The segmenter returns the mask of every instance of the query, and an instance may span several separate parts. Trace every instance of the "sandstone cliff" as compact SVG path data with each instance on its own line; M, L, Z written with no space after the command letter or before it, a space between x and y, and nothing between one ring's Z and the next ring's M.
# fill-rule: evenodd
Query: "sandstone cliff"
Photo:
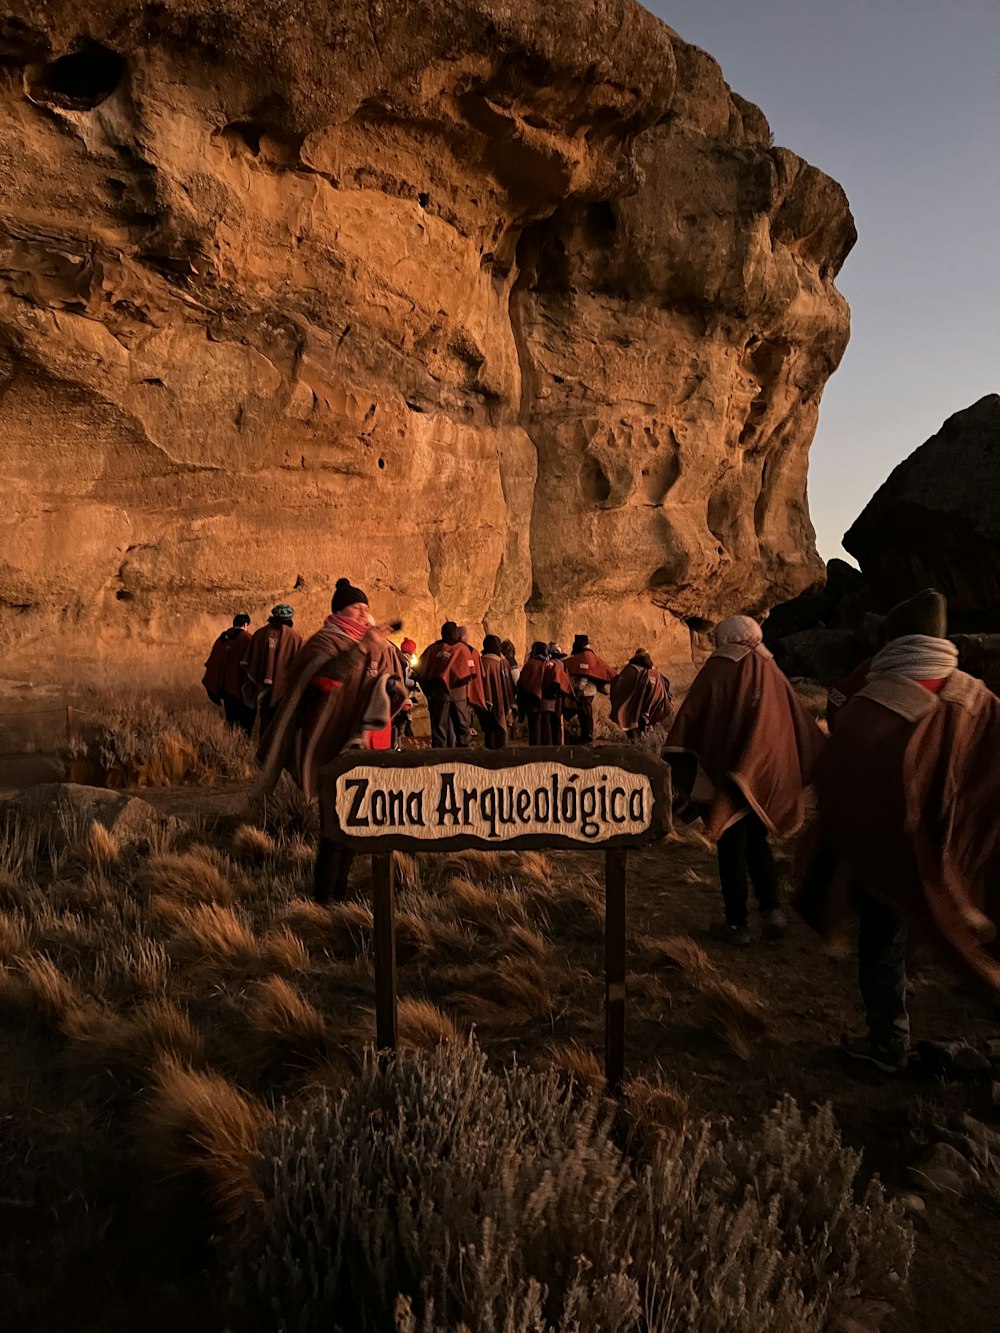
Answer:
M855 236L840 187L771 140L764 115L728 89L716 64L630 0L554 5L538 0L262 0L100 0L0 0L0 464L6 502L0 515L0 678L189 680L230 613L292 601L306 630L322 618L334 578L345 573L368 588L378 613L403 613L415 639L428 639L445 614L523 640L588 630L610 658L643 641L668 665L690 664L692 638L715 616L787 599L819 574L805 498L807 458L822 389L847 344L849 314L833 280Z

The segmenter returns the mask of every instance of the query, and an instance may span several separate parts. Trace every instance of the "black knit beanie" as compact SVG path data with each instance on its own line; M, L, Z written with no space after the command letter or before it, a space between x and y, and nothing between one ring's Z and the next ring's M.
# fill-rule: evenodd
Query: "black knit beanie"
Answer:
M348 579L342 578L337 581L331 603L331 612L336 613L358 604L368 605L367 595L359 588L352 586Z

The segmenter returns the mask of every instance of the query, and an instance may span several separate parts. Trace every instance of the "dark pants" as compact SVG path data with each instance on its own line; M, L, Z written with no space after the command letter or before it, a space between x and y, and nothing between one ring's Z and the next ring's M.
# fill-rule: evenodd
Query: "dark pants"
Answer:
M231 695L223 692L222 701L226 723L232 728L239 728L249 737L253 729L257 710L245 704L241 697Z
M479 709L477 713L483 736L484 748L490 750L503 749L507 744L508 732L496 719L492 711Z
M527 715L528 733L528 743L532 746L559 746L562 742L562 718L560 714L554 711L538 710Z
M749 811L738 822L727 829L718 840L719 870L727 924L738 929L746 929L748 916L748 879L752 885L761 911L767 913L778 907L778 877L765 826L753 811Z
M905 996L906 975L905 966L908 929L906 920L897 910L859 887L855 896L859 914L858 951L858 979L872 1046L897 1053L908 1048L910 1028Z
M325 838L320 839L314 873L314 901L323 904L333 901L342 901L347 897L350 870L355 855L350 849Z
M472 725L471 708L467 700L454 700L447 694L442 696L434 695L427 700L430 715L432 748L464 748L471 745L471 731Z
M393 748L400 748L403 737L413 737L411 713L408 709L397 714L393 721L392 728L392 740Z
M577 713L580 731L580 742L584 745L591 745L594 741L593 696L587 696L577 695Z

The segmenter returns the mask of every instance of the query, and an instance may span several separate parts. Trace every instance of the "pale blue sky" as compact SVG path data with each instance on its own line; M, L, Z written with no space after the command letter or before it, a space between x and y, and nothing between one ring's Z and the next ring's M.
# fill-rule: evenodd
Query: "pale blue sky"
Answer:
M719 61L729 85L763 109L779 143L804 157L844 185L860 236L837 281L852 306L852 336L845 358L824 393L810 468L811 510L821 554L840 554L840 538L896 463L934 433L946 417L1000 388L1000 0L649 0L648 6L688 41L704 48Z

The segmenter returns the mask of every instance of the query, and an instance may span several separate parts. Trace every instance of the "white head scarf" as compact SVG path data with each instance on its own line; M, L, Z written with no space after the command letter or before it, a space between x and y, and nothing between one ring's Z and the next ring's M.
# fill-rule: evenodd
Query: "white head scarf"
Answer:
M947 679L958 669L958 648L949 640L916 634L901 636L892 640L875 655L869 668L869 676L901 675L915 681Z
M759 623L751 617L743 615L736 615L726 618L717 624L713 632L713 640L716 648L739 646L754 650L762 644L763 632Z

